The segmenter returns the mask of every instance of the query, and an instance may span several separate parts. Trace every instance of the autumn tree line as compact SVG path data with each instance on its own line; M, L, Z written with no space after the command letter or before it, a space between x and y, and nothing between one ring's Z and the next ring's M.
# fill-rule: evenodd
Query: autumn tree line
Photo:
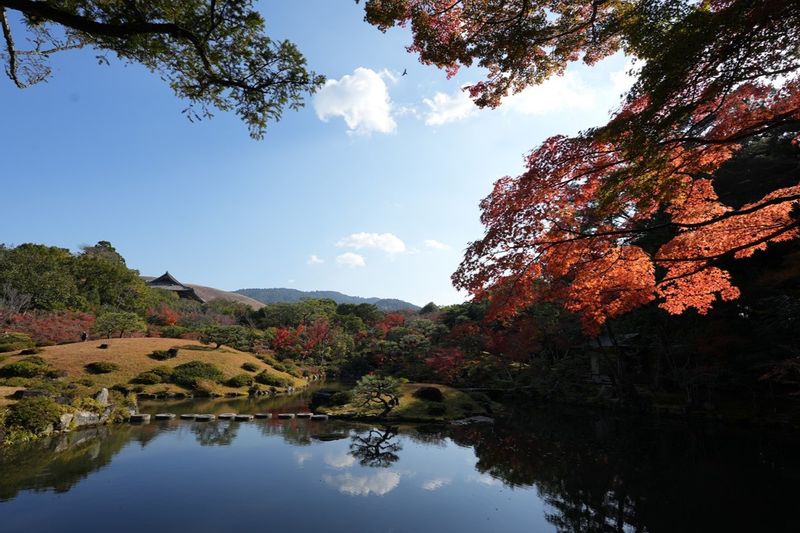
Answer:
M791 405L797 394L796 359L791 349L798 343L798 248L788 243L749 260L735 278L742 288L741 298L702 315L695 312L675 316L652 304L605 323L602 333L587 335L579 315L553 302L533 303L512 320L498 320L492 313L492 302L487 299L439 308L432 302L417 312L383 312L369 304L338 304L332 300L307 299L296 303L273 303L256 310L239 302L216 300L207 303L178 299L174 293L148 287L107 241L73 253L60 248L28 244L0 249L0 318L3 330L0 348L7 352L29 346L78 341L83 331L98 339L108 336L153 336L195 340L270 356L282 368L351 382L369 373L519 395L545 401L589 403L647 409L662 407L712 411L746 400L751 410ZM780 168L779 161L770 161L771 167Z

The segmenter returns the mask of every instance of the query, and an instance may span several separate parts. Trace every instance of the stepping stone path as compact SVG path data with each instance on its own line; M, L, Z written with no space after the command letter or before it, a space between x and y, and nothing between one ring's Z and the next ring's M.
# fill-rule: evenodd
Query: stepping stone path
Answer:
M222 420L250 421L254 419L270 419L274 417L272 413L241 414L231 413L223 413L218 415L208 414L183 414L179 415L181 420L193 420L201 422L212 421L218 418ZM130 418L130 423L150 423L151 417L157 420L171 420L175 419L177 415L173 413L159 413L154 415L146 414L133 414ZM316 414L308 412L300 413L281 413L277 414L277 419L307 419L320 421L329 419L329 416L325 414Z

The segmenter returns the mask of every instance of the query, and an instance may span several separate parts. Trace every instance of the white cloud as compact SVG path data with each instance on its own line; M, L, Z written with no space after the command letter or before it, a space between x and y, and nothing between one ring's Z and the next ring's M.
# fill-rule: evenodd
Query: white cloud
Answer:
M386 494L398 486L400 479L400 474L389 471L385 471L367 476L354 476L349 473L336 476L325 476L324 479L329 485L333 486L343 493L355 496L366 496L373 494L381 496Z
M428 480L423 483L422 486L423 489L429 491L434 491L439 489L449 484L451 480L447 478L436 478L434 479Z
M366 266L366 263L364 257L358 254L347 252L336 257L336 263L340 265L347 266L353 268Z
M630 89L638 77L639 72L644 63L641 61L634 62L634 58L628 58L624 66L620 71L612 72L609 77L613 86L614 92L618 95L625 93Z
M607 81L599 85L587 82L579 72L569 71L560 76L554 75L541 84L528 87L521 92L503 98L500 110L526 115L543 115L569 111L589 111L618 104L620 94L627 92L635 81L644 62L628 57L622 70L611 72L608 76ZM423 117L426 125L435 126L463 120L481 111L473 102L468 93L461 88L452 93L438 92L431 98L424 98L423 102L427 108Z
M357 249L369 248L382 250L387 253L391 254L402 253L406 251L406 246L404 242L392 233L372 233L363 232L352 234L338 241L336 245L339 247L347 247Z
M491 476L487 474L481 474L479 475L468 477L468 481L472 481L488 486L501 486L504 484L501 480Z
M429 126L437 126L465 119L475 113L478 109L469 96L469 93L462 88L451 94L441 92L437 92L432 99L424 98L423 103L429 108L425 114L425 124Z
M450 246L446 244L436 240L432 239L428 239L424 241L426 247L438 250L449 250Z
M342 452L337 454L326 454L324 458L325 463L330 466L336 469L340 469L347 468L353 465L356 460L354 456L346 452Z
M382 78L387 79L394 84L398 82L400 78L400 74L394 71L390 71L389 69L383 69L379 74Z
M596 88L589 87L578 74L573 72L568 72L561 76L553 76L543 83L529 87L519 93L511 95L503 99L503 109L523 114L540 115L561 111L590 110L596 107Z
M295 452L294 455L298 465L302 466L306 461L312 458L312 454L307 452Z
M361 134L382 133L393 133L396 129L397 125L392 115L392 103L384 77L391 78L391 74L386 71L379 73L365 67L359 67L350 75L345 75L339 80L328 80L314 98L314 106L317 116L326 123L330 117L342 117L350 131Z
M324 260L320 258L316 255L312 254L307 261L307 265L312 265L323 264Z

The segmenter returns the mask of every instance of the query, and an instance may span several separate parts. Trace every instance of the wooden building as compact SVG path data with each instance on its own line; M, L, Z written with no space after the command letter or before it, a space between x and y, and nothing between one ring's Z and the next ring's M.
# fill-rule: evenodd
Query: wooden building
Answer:
M200 297L196 292L194 288L185 285L181 283L176 279L167 271L161 276L148 281L147 284L152 288L176 292L180 298L197 301L201 303L205 303L205 300Z

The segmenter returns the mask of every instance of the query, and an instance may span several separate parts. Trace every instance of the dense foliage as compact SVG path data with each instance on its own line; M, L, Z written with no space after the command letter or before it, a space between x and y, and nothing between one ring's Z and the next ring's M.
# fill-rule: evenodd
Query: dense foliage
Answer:
M251 1L223 2L200 0L183 0L179 2L143 1L132 2L84 0L66 2L52 1L0 0L0 15L5 45L0 50L0 60L6 62L6 74L20 89L44 81L51 75L49 56L64 50L90 47L100 52L99 62L109 62L105 54L113 54L124 61L142 64L166 81L178 97L188 101L189 107L183 111L192 120L211 116L211 108L235 112L246 123L254 139L263 137L268 122L278 120L285 108L296 109L302 107L304 93L313 93L325 80L307 68L305 59L296 46L288 40L274 40L265 34L265 20L253 7ZM17 29L24 38L15 41L15 31L8 19L7 11L21 15L22 22ZM30 45L23 50L14 43L28 40Z
M172 359L178 348L210 350L219 345L221 358L230 348L251 352L273 369L310 380L323 376L354 382L365 376L404 378L414 381L502 391L523 391L540 399L607 404L623 403L641 408L686 407L695 410L723 409L747 396L754 412L790 406L799 393L797 351L800 341L800 290L796 243L786 242L747 259L725 263L741 293L738 300L711 308L705 316L694 312L672 315L652 303L605 321L601 335L586 335L585 318L579 311L566 309L561 301L536 301L501 320L496 313L496 302L486 299L450 306L427 305L419 312L383 312L370 304L340 304L326 299L270 304L256 311L241 303L226 301L198 302L180 299L145 286L135 312L124 299L115 307L110 301L96 307L85 305L78 290L78 309L51 310L52 299L31 299L24 309L0 305L6 331L0 339L0 345L15 351L37 345L79 340L82 332L116 336L133 334L202 340L211 346L181 345L151 354L155 360ZM795 176L800 164L796 148L776 136L744 148L711 178L723 199L743 204L758 191ZM175 368L155 367L133 378L134 384L147 385L172 383L198 391L213 391L218 383L241 387L288 387L293 382L250 362L239 376L223 375L216 367L194 362ZM16 386L60 379L42 357L28 356L0 367L0 378ZM33 266L46 254L13 255L16 269L36 272ZM125 264L109 244L91 247L99 260ZM82 286L71 274L50 285L52 294L70 293L68 288ZM127 283L128 274L92 284L94 295L114 294L102 284ZM655 247L672 236L668 231L639 241L640 246ZM69 263L88 253L85 249L78 254L53 254ZM744 186L742 176L765 175L759 183ZM13 249L3 248L0 254L5 261ZM19 293L29 285L10 286Z
M798 237L797 203L800 193L796 175L788 181L773 180L770 187L753 188L746 202L725 200L712 177L745 148L771 140L797 148L800 131L800 55L800 8L796 2L735 0L700 2L681 0L599 2L593 1L461 0L447 4L433 0L367 0L367 20L383 29L410 22L420 60L454 71L475 61L488 69L488 78L468 88L478 105L499 106L504 96L563 72L569 63L580 59L590 65L620 49L639 60L638 80L609 124L572 137L553 136L528 156L528 169L522 176L502 178L481 205L487 234L468 248L464 261L453 277L456 285L492 302L496 317L509 318L536 301L557 301L580 316L587 332L596 334L606 321L654 301L670 313L679 314L691 309L705 314L715 302L735 300L741 294L724 262L747 258L771 245Z

